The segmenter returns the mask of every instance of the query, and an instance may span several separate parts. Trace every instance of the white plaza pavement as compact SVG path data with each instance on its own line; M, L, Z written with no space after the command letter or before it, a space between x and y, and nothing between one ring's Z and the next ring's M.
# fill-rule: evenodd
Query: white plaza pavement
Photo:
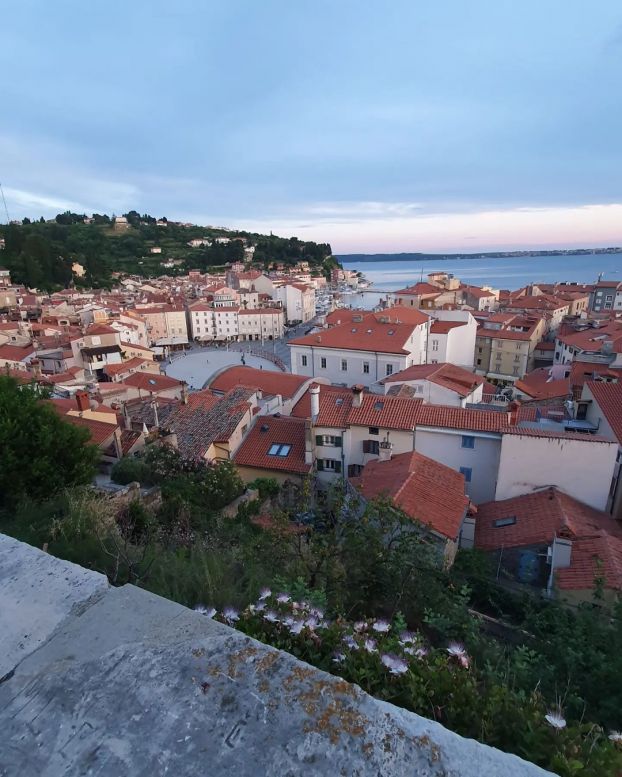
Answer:
M186 356L176 355L172 363L166 365L165 370L167 375L176 379L185 381L191 389L201 389L214 373L228 366L242 366L241 352L235 351L200 349L202 350L188 352ZM279 369L271 361L245 353L244 357L245 365L274 371Z

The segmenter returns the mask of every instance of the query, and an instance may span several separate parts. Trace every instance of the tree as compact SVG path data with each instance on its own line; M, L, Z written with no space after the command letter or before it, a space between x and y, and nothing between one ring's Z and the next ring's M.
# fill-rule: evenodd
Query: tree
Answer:
M89 435L88 431L64 421L49 403L41 399L33 386L20 386L16 380L7 376L0 376L0 509L12 507L24 499L46 499L67 487L87 483L92 479L99 453L96 447L88 443Z

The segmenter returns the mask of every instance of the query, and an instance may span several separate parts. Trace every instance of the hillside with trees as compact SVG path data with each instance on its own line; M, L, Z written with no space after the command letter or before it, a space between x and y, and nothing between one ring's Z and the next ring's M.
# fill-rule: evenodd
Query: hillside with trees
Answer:
M0 225L0 238L4 238L5 248L0 254L0 264L10 270L13 281L34 288L52 290L65 287L73 282L85 286L110 286L114 273L136 274L146 278L166 274L185 274L189 270L216 271L228 263L245 260L245 248L254 246L253 264L268 270L278 264L293 265L300 261L307 261L314 273L326 273L337 263L331 256L331 245L282 237L193 225L187 225L129 211L123 216L128 220L126 225L115 224L115 215L63 213L48 221L24 219L21 224ZM79 278L71 271L74 263L80 264L86 273ZM193 240L205 240L206 244L194 247L188 244ZM157 254L152 249L161 249Z

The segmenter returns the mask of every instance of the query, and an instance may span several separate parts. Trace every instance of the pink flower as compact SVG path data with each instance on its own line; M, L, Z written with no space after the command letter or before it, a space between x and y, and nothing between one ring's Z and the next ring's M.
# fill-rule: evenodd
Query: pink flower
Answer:
M365 621L359 621L355 623L353 627L355 631L359 633L367 630L368 626L367 622Z
M344 653L339 652L335 652L332 657L332 661L336 663L342 663L344 662L346 657Z
M292 597L288 594L284 592L278 594L276 598L277 602L282 603L286 603L290 601Z
M375 639L371 638L366 638L363 644L364 649L369 653L373 653L377 652L377 643Z
M446 649L451 658L455 658L464 668L468 668L470 664L470 659L464 647L458 643L453 642Z
M276 613L272 610L267 610L264 615L264 619L272 623L274 623L278 621L278 617Z
M408 664L401 658L393 654L383 654L381 657L382 664L389 669L390 673L397 675L405 673L408 669Z
M239 615L237 611L232 607L225 607L222 614L225 620L229 623L235 622L235 621L239 620Z
M409 631L404 631L400 633L399 641L401 645L411 644L414 644L417 638L415 634Z

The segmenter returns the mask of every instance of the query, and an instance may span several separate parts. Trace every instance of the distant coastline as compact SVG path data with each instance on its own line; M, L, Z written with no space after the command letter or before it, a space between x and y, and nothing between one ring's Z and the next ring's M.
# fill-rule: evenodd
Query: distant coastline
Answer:
M539 257L548 256L614 254L622 253L622 247L561 249L494 252L459 253L450 254L416 253L409 253L347 254L335 254L336 259L341 263L364 262L402 261L407 262L420 262L451 261L473 259L496 259L528 257Z

